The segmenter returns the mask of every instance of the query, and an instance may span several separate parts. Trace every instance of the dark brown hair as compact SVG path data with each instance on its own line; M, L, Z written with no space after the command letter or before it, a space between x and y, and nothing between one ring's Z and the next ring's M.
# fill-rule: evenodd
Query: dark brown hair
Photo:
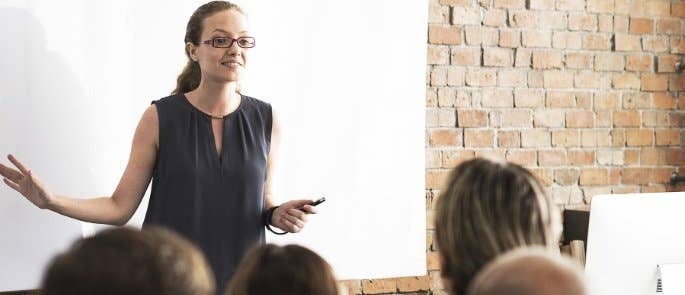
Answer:
M146 229L142 231L124 227L104 230L94 236L76 241L68 251L54 258L47 270L43 279L41 294L49 295L116 294L213 295L215 290L213 276L203 256L195 246L175 233L159 228Z
M478 158L464 162L452 171L446 188L437 201L436 226L436 240L441 256L441 271L448 289L454 294L464 294L469 283L480 269L498 255L514 248L529 245L540 245L558 249L558 232L561 228L559 215L558 209L544 192L536 178L527 169L512 163L501 163Z
M55 257L48 267L43 279L41 294L49 295L112 294L159 294L162 285L160 272L158 270L152 243L140 231L128 228L116 228L106 230L91 237L76 241L67 252Z
M199 86L201 78L201 70L198 62L192 60L189 53L187 43L197 43L201 41L200 39L204 28L203 23L205 19L218 12L233 9L242 13L242 9L236 4L226 1L211 1L197 8L188 21L184 41L185 45L185 53L188 60L183 70L177 79L177 85L172 94L186 93L195 89Z
M253 249L245 258L238 267L226 290L226 295L331 295L338 294L337 283L335 277L329 264L317 254L306 248L295 245L280 246L268 244Z

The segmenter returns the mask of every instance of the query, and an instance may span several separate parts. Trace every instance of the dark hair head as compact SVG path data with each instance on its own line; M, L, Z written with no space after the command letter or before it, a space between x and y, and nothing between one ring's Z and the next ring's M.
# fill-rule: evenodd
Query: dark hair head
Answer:
M267 244L254 249L249 253L241 263L229 284L226 295L286 295L290 294L307 295L338 295L337 282L330 266L324 259L309 249L295 245L279 246L271 244Z
M558 209L544 192L536 178L526 169L516 164L495 162L485 159L477 158L462 163L453 170L449 178L446 188L437 201L436 226L436 240L442 260L441 271L448 287L455 294L464 294L465 288L482 266L500 254L517 247L529 245L540 245L558 249L558 240L561 227Z
M232 9L243 13L242 9L236 4L226 1L211 1L197 8L188 21L184 40L185 44L185 53L188 60L183 70L177 79L177 85L171 94L179 94L191 91L195 89L199 86L201 78L201 70L198 62L192 60L189 53L187 43L197 43L201 41L200 39L204 28L203 25L204 20L218 12Z
M139 231L128 228L116 228L106 230L95 235L75 242L67 252L55 257L48 267L43 279L42 288L42 294L48 295L85 294L157 294L161 288L161 276L157 266L153 244Z

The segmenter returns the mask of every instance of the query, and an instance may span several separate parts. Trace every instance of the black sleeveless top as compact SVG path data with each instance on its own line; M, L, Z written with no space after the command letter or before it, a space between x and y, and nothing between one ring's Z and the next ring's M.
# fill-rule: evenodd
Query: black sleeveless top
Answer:
M271 104L244 95L237 109L223 118L223 141L221 155L216 151L210 116L195 108L182 93L154 101L159 119L159 148L153 173L152 188L144 225L156 225L170 228L197 244L205 254L216 278L217 292L221 292L232 275L237 265L251 247L264 242L264 226L262 221L264 185L266 177L266 166L270 145L272 121Z

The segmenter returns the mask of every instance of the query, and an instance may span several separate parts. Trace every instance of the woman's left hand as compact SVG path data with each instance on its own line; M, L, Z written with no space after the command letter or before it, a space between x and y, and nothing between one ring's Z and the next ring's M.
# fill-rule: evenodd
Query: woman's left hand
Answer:
M296 233L302 230L307 221L307 214L317 214L314 206L309 205L314 202L311 200L293 200L282 204L275 210L272 217L271 224L285 231L292 233Z

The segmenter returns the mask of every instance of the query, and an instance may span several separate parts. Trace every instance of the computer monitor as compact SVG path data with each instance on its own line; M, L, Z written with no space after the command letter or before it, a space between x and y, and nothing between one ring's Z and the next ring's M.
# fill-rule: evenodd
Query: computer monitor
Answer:
M611 295L615 294L632 295L657 294L657 264L672 264L685 263L685 192L608 195L594 196L591 201L587 251L585 271L590 289L590 294L601 295Z

